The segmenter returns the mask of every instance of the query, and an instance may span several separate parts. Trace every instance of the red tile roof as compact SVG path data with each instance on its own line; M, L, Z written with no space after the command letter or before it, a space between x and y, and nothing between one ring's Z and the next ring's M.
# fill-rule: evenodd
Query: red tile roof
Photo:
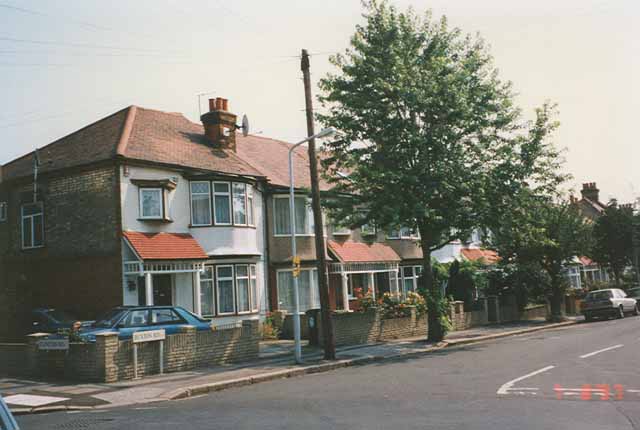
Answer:
M128 242L139 256L144 260L176 260L207 259L208 256L195 239L190 234L161 232L159 233L147 233L128 231L124 231L123 235Z
M370 244L357 242L348 241L341 243L334 241L328 241L328 246L330 250L337 258L340 262L398 262L402 260L393 249L387 245L380 243L374 243Z
M578 258L581 264L585 266L589 266L593 264L594 264L593 260L588 257L584 256L583 256L578 257Z
M501 259L495 251L485 249L477 248L463 248L461 251L462 255L468 260L473 261L477 261L482 260L486 264L495 264Z

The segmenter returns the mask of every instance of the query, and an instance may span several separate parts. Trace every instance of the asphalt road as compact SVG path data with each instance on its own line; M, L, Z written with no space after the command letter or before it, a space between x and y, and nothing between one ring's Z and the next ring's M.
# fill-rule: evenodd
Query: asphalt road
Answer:
M185 400L130 408L75 413L71 412L18 417L24 430L37 429L302 429L529 429L640 429L640 317L628 317L622 320L602 321L445 350L419 358L377 363L320 374L270 382L221 392Z

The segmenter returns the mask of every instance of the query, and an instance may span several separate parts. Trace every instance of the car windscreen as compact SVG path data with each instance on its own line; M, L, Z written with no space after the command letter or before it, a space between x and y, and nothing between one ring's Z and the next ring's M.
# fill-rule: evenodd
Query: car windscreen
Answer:
M112 328L122 317L127 311L122 309L114 309L104 314L98 319L94 325L94 327L101 328Z
M67 312L61 310L55 309L51 309L46 312L52 319L59 323L68 323L70 324L78 320L77 319L77 318Z
M608 299L612 297L612 292L608 290L604 290L606 291L598 291L592 292L587 295L586 300L594 301L599 300L604 300Z

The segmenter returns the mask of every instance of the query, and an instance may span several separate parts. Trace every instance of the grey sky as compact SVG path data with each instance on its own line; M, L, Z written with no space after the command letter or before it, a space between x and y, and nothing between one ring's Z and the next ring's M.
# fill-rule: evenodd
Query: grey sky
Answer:
M185 114L189 118L198 122L197 93L209 91L229 99L232 111L249 115L254 132L262 131L266 136L296 141L305 135L303 92L297 56L303 47L316 54L311 59L314 80L330 70L326 54L343 50L361 17L359 0L183 1L158 0L114 1L80 0L53 1L35 0L0 0L0 163L4 163L130 104ZM614 196L627 201L640 193L636 123L640 114L640 88L636 78L640 71L640 58L638 54L640 2L636 0L431 0L397 0L393 3L401 7L411 5L419 11L431 7L436 16L446 14L452 24L468 32L479 32L490 44L503 79L513 80L522 107L529 112L549 98L559 104L562 125L556 138L558 145L568 148L566 169L575 176L574 184L597 181L603 200Z

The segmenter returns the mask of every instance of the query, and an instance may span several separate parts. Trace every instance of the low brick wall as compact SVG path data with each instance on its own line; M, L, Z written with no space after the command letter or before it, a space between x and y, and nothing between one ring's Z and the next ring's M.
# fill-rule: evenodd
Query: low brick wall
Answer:
M465 312L464 307L464 302L460 301L453 301L450 306L449 317L452 327L452 331L464 330L479 326L486 325L489 323L486 303L483 303L481 310L476 310L468 312Z
M427 336L427 322L424 315L417 319L415 308L411 308L411 316L403 318L383 319L381 314L377 309L364 312L336 312L332 314L336 337L336 345L340 346L373 343L415 336ZM323 346L324 340L322 333L322 320L317 317L318 312L314 310L310 316L317 325L318 335L318 344Z
M21 346L0 346L0 371L6 369L9 375L27 374L31 376L82 381L113 382L134 378L133 344L131 340L120 341L116 333L105 333L97 336L95 343L71 343L68 351L46 351L38 349L37 342L49 336L45 334L29 335L27 344L9 344ZM196 331L194 327L189 326L183 327L180 333L167 336L164 342L163 360L165 372L177 372L210 365L217 365L254 359L258 358L260 337L257 320L247 320L239 327L210 331ZM137 343L137 365L138 377L160 373L160 342ZM16 363L24 363L21 369Z
M27 365L26 361L27 351L27 343L0 343L0 375L21 375L27 373Z

